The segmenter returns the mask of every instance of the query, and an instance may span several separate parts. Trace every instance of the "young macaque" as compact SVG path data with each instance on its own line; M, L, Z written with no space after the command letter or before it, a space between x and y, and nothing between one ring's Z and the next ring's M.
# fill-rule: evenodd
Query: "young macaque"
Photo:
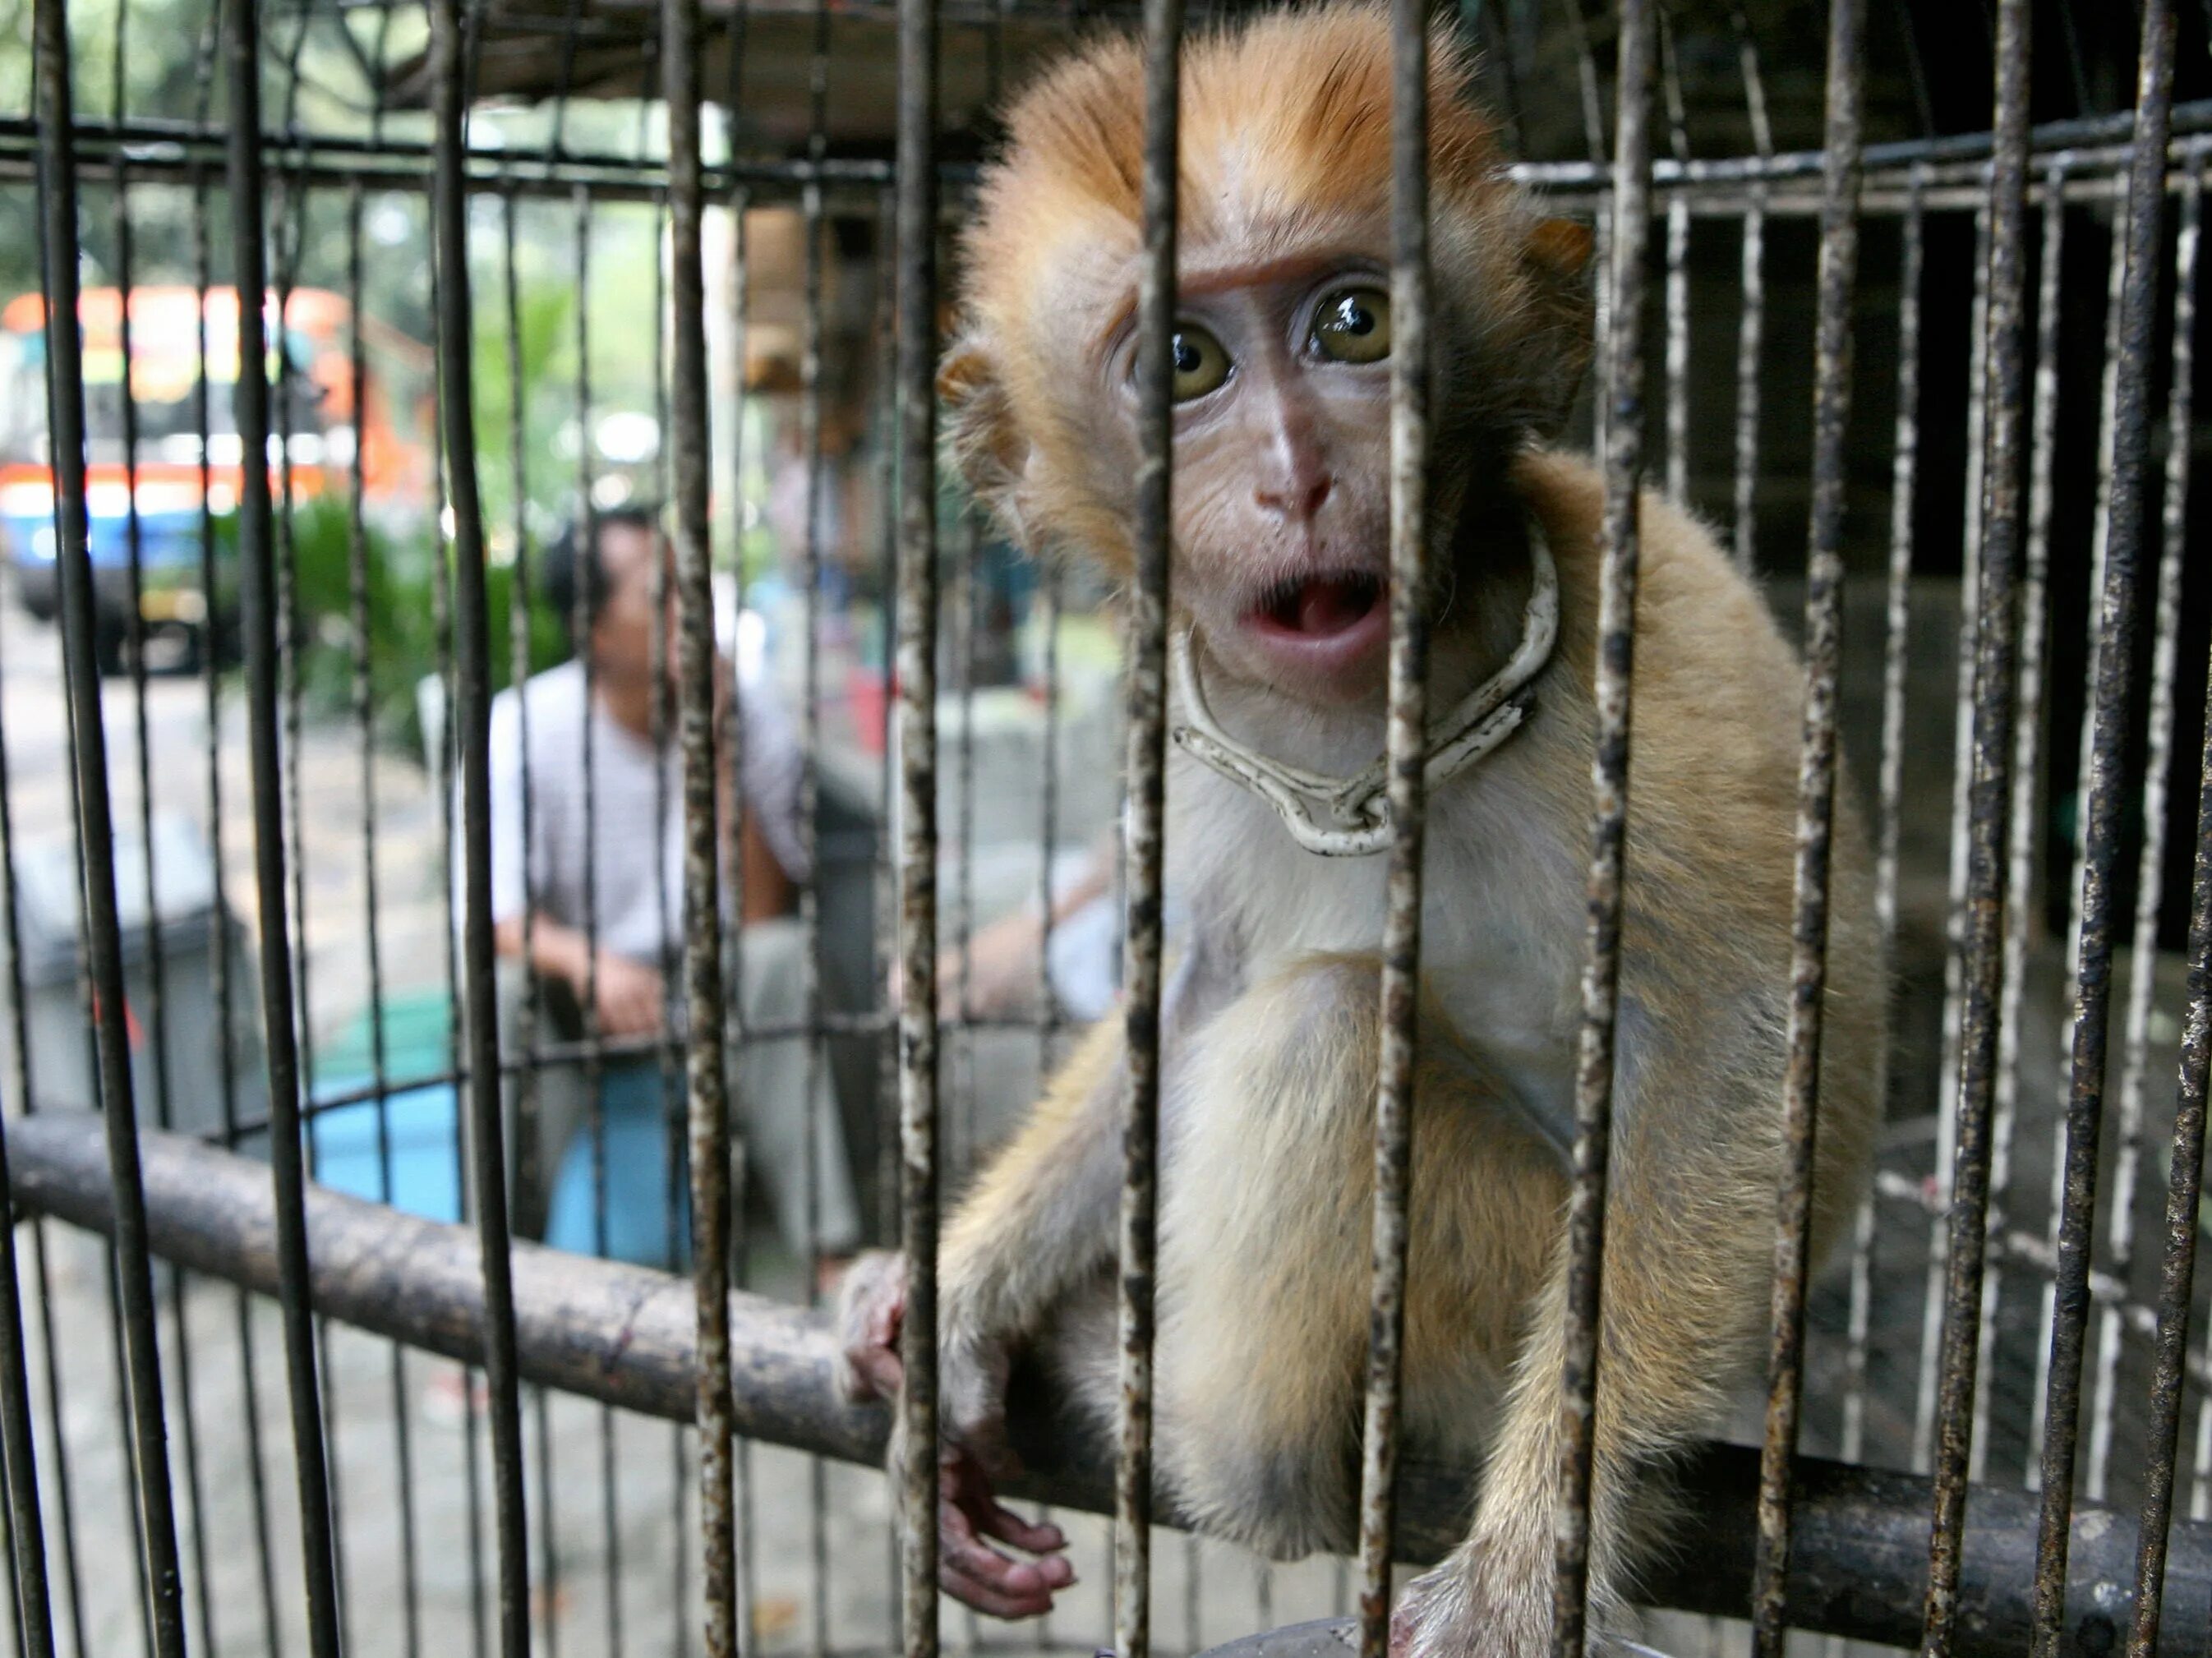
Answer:
M1387 825L1377 816L1388 644L1391 45L1381 9L1341 4L1261 15L1184 45L1172 523L1176 681L1166 842L1170 883L1189 918L1164 998L1156 1407L1158 1477L1178 1514L1203 1530L1281 1558L1352 1543L1366 1313ZM1392 1649L1422 1658L1539 1658L1548 1650L1563 1387L1566 1174L1583 944L1603 480L1589 461L1551 451L1589 354L1586 232L1539 215L1506 175L1461 49L1439 33L1433 68L1434 398L1430 497L1432 771L1403 1376L1408 1451L1484 1469L1466 1541L1403 1595ZM1592 1608L1600 1630L1626 1627L1638 1569L1668 1543L1668 1460L1720 1426L1765 1351L1779 1170L1801 675L1763 602L1687 514L1653 498L1645 503L1593 1523ZM1130 572L1139 446L1133 378L1143 117L1140 50L1113 39L1062 61L1012 107L1006 151L985 176L965 242L962 321L939 379L958 465L1009 533L1029 550ZM947 1224L941 1247L942 1583L958 1600L1007 1618L1041 1613L1073 1577L1060 1535L1000 1508L1006 1376L1017 1353L1038 1359L1102 1436L1115 1421L1114 1305L1124 1034L1102 1023ZM1840 1230L1869 1151L1883 988L1863 828L1847 801L1837 817L1814 1247ZM903 1272L882 1256L854 1272L842 1313L848 1388L895 1394Z

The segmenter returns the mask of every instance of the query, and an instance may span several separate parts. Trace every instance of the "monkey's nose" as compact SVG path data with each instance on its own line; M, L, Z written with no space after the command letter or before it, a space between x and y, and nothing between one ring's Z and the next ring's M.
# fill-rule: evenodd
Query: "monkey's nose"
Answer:
M1261 510L1291 521L1306 522L1316 517L1333 490L1333 478L1326 473L1288 481L1279 485L1262 485L1255 491L1255 500Z

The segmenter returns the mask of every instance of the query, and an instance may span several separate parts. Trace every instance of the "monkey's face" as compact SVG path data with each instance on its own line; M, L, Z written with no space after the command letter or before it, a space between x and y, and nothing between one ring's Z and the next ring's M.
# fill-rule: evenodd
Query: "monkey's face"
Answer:
M1385 270L1366 256L1309 252L1255 266L1240 262L1197 264L1183 276L1174 342L1172 535L1178 607L1202 634L1211 654L1232 672L1316 701L1347 701L1367 698L1382 683L1388 632L1390 300ZM1109 338L1096 371L1104 382L1094 406L1108 416L1100 449L1133 459L1136 434L1136 330L1125 323Z
M1390 39L1379 7L1343 4L1276 14L1185 46L1173 426L1172 550L1176 607L1226 672L1311 703L1364 702L1379 695L1386 672L1389 498ZM965 243L961 332L940 376L954 454L975 491L1025 548L1088 556L1120 575L1132 569L1139 464L1135 302L1141 262L1142 61L1127 41L1108 41L1066 60L1013 109L1006 155L986 174ZM1437 596L1452 592L1462 521L1496 503L1506 456L1558 428L1586 355L1588 307L1578 282L1589 238L1579 228L1536 220L1506 179L1487 124L1466 100L1466 55L1440 33L1431 61L1433 439L1428 485Z

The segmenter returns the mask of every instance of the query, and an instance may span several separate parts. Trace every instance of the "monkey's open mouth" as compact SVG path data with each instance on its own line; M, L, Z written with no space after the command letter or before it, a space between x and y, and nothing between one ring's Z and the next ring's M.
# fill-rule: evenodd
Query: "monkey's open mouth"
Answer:
M1311 641L1333 640L1358 629L1382 608L1384 584L1373 575L1352 571L1288 579L1267 591L1249 619L1259 629Z

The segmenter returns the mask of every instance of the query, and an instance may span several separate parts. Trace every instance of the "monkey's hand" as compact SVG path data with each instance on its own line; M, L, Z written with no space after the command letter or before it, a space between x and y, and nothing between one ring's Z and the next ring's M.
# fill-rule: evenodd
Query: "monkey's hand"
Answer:
M1030 1524L996 1501L993 1483L1019 1469L1006 1438L1004 1402L1009 1359L1002 1345L969 1339L948 1341L940 1352L937 1513L940 1588L975 1610L1009 1619L1039 1615L1051 1610L1054 1594L1075 1581L1072 1565L1060 1553L1066 1540L1057 1527ZM907 1287L905 1260L894 1253L872 1252L857 1260L845 1279L838 1314L840 1391L849 1401L896 1398L904 1379L899 1349ZM886 1465L896 1491L900 1489L906 1456L903 1416L895 1424ZM1040 1558L1020 1561L993 1546L992 1539ZM913 1516L902 1512L902 1527L913 1523Z

